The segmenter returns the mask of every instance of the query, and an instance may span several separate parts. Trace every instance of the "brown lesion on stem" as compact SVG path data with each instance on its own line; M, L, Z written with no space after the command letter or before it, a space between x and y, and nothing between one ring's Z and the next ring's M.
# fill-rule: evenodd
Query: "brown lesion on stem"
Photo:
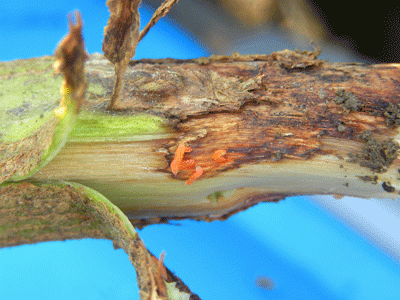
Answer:
M400 163L397 157L397 114L395 109L399 104L398 87L400 75L400 65L331 64L316 59L316 53L285 50L270 55L222 56L189 60L143 60L130 63L124 76L125 85L121 92L121 98L114 108L122 114L144 113L163 117L175 131L170 137L130 143L134 157L125 156L116 169L105 166L108 153L99 153L92 164L96 169L96 179L77 170L65 173L69 169L66 159L72 149L67 145L65 149L48 169L49 174L57 174L68 180L76 180L93 187L115 201L134 218L170 217L217 218L241 209L240 202L245 203L249 187L260 202L272 195L311 194L326 194L333 193L363 197L395 197L400 190L397 173ZM105 112L112 87L112 66L96 55L96 63L87 63L89 81L102 86L106 92L88 100L84 109ZM178 144L182 142L194 149L185 155L185 159L193 159L204 171L203 175L187 188L184 183L194 170L181 170L175 178L170 168ZM214 202L208 196L221 191L237 189L233 195ZM112 193L104 187L111 182L120 190L126 191L126 195ZM226 150L225 160L215 161L212 155L218 150ZM376 185L360 180L360 176L378 176ZM94 156L82 159L82 169L90 169L87 162ZM43 171L37 178L43 180L47 175ZM394 188L382 188L382 182ZM118 143L112 147L118 147L124 144ZM366 140L365 132L371 133Z
M374 66L362 65L329 64L316 59L317 52L296 52L286 50L269 55L235 56L231 57L219 56L205 59L185 60L153 60L137 61L131 64L125 75L126 86L121 93L121 100L113 109L132 112L143 112L166 117L174 124L177 131L183 133L181 140L189 142L194 151L189 155L206 169L205 176L210 176L216 173L211 153L217 149L226 149L228 162L222 166L218 165L219 169L229 169L237 165L260 161L276 162L286 158L307 159L317 154L329 154L328 147L324 147L324 139L331 138L364 142L358 137L361 133L368 130L375 136L396 136L395 126L387 126L389 116L393 118L393 106L400 102L397 91L399 68L394 65L378 65ZM173 153L174 145L168 150Z

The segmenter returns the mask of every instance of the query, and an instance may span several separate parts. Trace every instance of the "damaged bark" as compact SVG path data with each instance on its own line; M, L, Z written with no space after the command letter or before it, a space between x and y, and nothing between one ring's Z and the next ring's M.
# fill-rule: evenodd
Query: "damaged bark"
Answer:
M92 55L87 65L89 83L101 87L102 92L89 94L84 110L109 117L144 114L163 119L163 129L160 133L147 136L134 135L123 138L116 136L95 143L72 137L60 154L46 167L34 176L34 180L69 180L82 183L99 191L114 202L138 223L162 222L170 218L189 218L205 220L223 219L236 212L262 201L277 201L289 195L334 194L362 197L380 197L397 198L400 192L399 171L400 163L397 157L400 65L331 64L317 59L318 53L284 50L270 55L218 56L188 60L162 59L132 61L124 74L124 87L112 113L106 111L113 84L113 67L100 55ZM195 169L182 170L175 177L169 168L179 143L184 143L193 149L184 158L193 161L204 170L203 175L188 187L184 183ZM222 160L215 160L214 153L219 150L227 151Z

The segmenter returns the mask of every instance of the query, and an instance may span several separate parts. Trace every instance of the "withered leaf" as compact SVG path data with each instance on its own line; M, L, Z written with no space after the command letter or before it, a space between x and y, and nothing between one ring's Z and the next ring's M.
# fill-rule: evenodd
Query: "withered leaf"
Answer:
M140 18L138 10L141 0L107 0L106 4L109 8L110 13L110 17L104 31L104 39L102 49L106 58L114 64L116 75L113 92L108 109L113 109L115 104L119 97L122 86L122 76L128 66L130 59L134 56L136 49L138 43L156 23L161 17L165 16L172 7L179 0L165 0L162 4L156 11L149 22L139 35L140 22Z
M121 79L124 72L130 60L134 55L139 39L140 18L138 10L141 0L107 0L106 5L109 7L110 15L107 25L104 30L104 39L102 49L106 58L114 64L116 76L113 93L111 97L111 101L108 108L112 109L119 96L122 84Z
M63 73L64 77L63 89L64 89L61 105L61 109L66 106L64 94L66 93L70 93L74 96L67 98L77 102L76 104L78 112L83 102L87 85L85 74L84 64L88 57L85 47L82 32L83 23L80 12L76 11L75 14L76 23L75 25L70 14L68 17L69 19L69 33L62 40L55 51L56 62L54 64L55 73Z
M138 10L141 0L107 0L106 5L109 7L110 15L107 25L104 30L104 39L102 49L106 58L115 64L126 61L128 62L134 56L136 48L138 42L140 22L140 18Z

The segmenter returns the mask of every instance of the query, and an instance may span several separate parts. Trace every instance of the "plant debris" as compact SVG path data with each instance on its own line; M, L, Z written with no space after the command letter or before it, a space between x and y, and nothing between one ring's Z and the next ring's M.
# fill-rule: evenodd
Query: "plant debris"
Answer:
M397 152L400 147L398 143L390 139L382 142L378 142L374 139L369 139L364 147L363 152L359 157L361 166L367 167L376 172L381 173L385 172L388 168L398 156Z
M395 192L395 188L389 184L391 183L389 182L383 182L382 184L382 188L387 192L391 193Z
M148 23L140 33L139 42L141 41L148 32L158 21L160 19L163 17L170 11L174 4L178 2L180 0L165 0L161 5L154 13L152 17Z
M69 105L63 102L67 99L66 94L73 94L73 99L76 103L78 112L84 100L87 83L85 75L84 63L89 57L85 49L82 33L83 24L80 12L76 11L75 14L76 24L73 23L71 15L68 16L69 20L69 33L59 44L55 52L56 61L54 64L55 73L63 73L65 79L62 88L63 97L61 101L61 109Z
M115 79L113 91L108 109L112 110L119 97L122 87L122 76L126 70L130 60L134 57L137 45L150 29L161 17L165 16L172 7L178 0L167 0L158 8L145 28L139 34L140 24L140 17L138 9L142 0L107 0L106 4L109 8L110 13L110 17L104 31L104 39L102 49L106 58L114 64L116 78Z
M362 107L362 105L356 96L354 95L350 92L345 91L345 89L340 89L336 91L336 95L335 102L340 105L346 110L351 111L360 111Z
M304 51L300 52L299 50L291 51L286 49L281 51L272 53L271 57L275 62L276 60L281 67L289 71L293 71L295 70L299 71L321 66L323 62L317 59L317 58L321 52L320 48L313 51Z
M107 25L104 30L104 39L102 49L106 58L114 64L116 77L115 79L113 92L108 109L113 109L115 102L118 100L122 85L122 76L125 71L130 59L134 56L139 39L140 18L138 10L141 0L107 0L106 5L109 7L110 15Z
M394 103L389 103L389 104L384 113L385 121L388 127L389 126L399 126L400 124L400 109L398 104Z

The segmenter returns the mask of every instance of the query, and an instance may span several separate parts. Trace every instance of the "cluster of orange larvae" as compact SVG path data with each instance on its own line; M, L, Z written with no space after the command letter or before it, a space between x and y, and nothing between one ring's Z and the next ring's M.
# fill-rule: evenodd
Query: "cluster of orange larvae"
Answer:
M197 179L203 174L203 167L196 165L195 160L191 159L184 159L185 153L189 153L193 150L184 144L185 143L180 143L177 148L175 154L174 158L170 165L173 174L176 176L179 170L186 170L195 169L194 173L191 174L186 182L186 185L190 185L192 183ZM215 162L219 163L223 163L228 160L223 156L226 154L226 150L217 150L213 153L212 158Z

